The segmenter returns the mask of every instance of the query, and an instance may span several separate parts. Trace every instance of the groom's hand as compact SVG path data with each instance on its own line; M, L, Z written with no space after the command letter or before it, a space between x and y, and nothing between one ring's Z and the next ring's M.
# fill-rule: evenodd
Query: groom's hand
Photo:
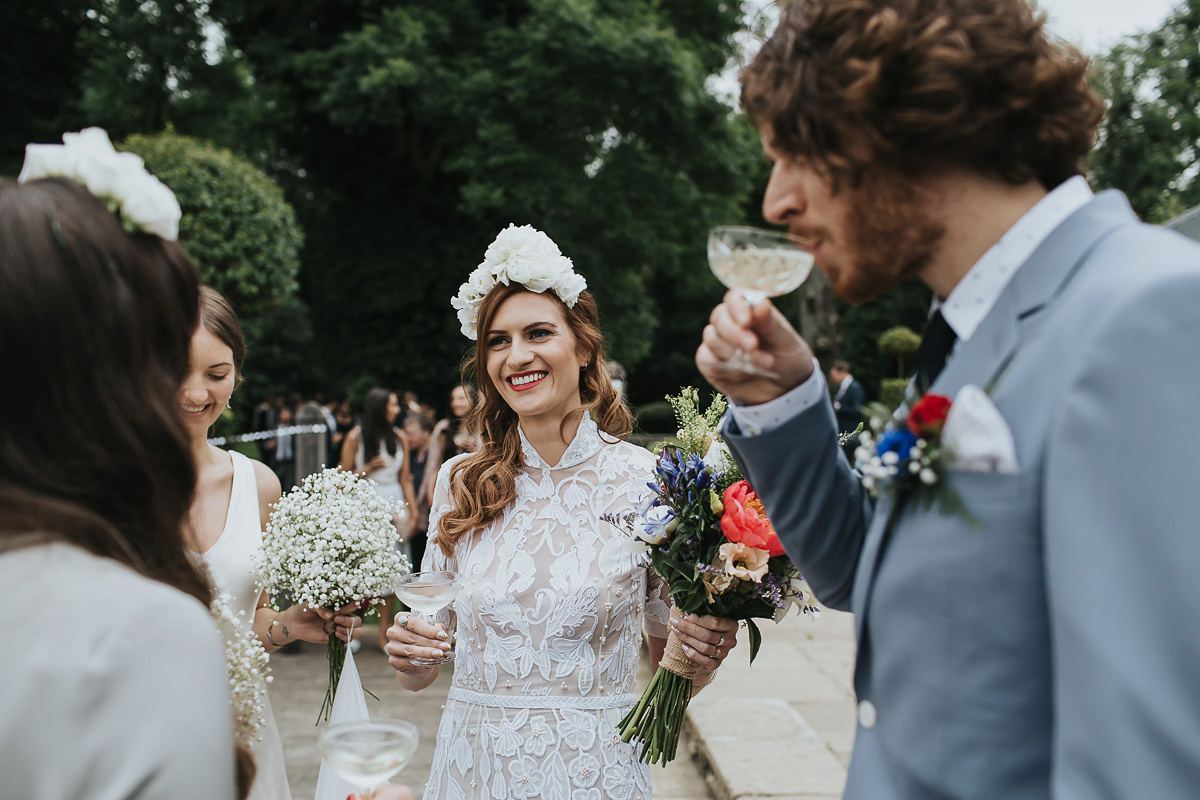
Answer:
M739 404L756 405L773 400L804 382L813 373L813 354L811 348L768 299L750 306L738 290L729 290L722 303L713 310L696 355L696 363L701 372L713 386ZM739 349L747 354L755 365L778 373L778 378L771 379L719 367L716 362L728 360Z

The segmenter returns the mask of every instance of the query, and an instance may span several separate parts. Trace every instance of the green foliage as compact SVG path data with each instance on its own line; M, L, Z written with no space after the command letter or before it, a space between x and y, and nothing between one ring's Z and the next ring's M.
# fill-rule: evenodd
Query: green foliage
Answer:
M910 279L875 300L859 305L839 303L843 340L842 356L850 363L852 374L865 385L869 397L880 397L882 380L897 376L897 359L880 349L879 338L884 331L897 326L902 326L918 331L924 329L930 306L931 294L928 288L918 281Z
M250 395L269 389L293 389L298 376L304 375L303 344L312 337L304 306L298 299L298 252L303 239L294 213L277 184L248 161L195 139L169 132L156 135L133 135L119 145L142 156L148 168L174 191L183 210L179 239L200 270L202 280L227 296L238 315L252 352L246 371Z
M882 380L881 385L879 405L892 410L896 409L904 399L907 386L909 382L909 378L890 378Z
M719 438L718 427L727 405L724 397L719 394L714 394L709 406L702 414L700 410L698 390L691 385L682 388L678 396L667 395L666 399L674 411L678 426L679 447L684 453L704 455L715 439Z
M0 105L4 110L4 124L0 126L0 175L17 175L23 162L25 145L30 142L59 143L63 132L83 128L83 119L77 107L78 86L85 62L77 47L76 40L85 20L86 3L82 0L64 0L56 3L34 3L16 2L0 3L0 28L4 33L4 43L0 51Z
M86 61L81 78L82 96L79 102L88 125L104 126L115 140L132 133L161 131L172 125L202 138L218 138L227 132L230 120L237 120L240 104L247 91L247 76L233 53L223 50L216 41L205 36L206 27L211 27L206 0L94 0L89 5L78 39L78 49Z
M878 345L883 351L892 355L899 356L914 353L919 348L921 339L919 335L909 328L904 326L894 326L880 335L878 339Z
M669 434L673 436L675 431L674 422L674 412L670 404L664 399L643 404L636 409L636 420L637 428L644 432L652 434Z
M349 5L331 0L310 0L300 14L291 6L246 0L212 3L230 41L253 68L259 105L255 134L294 201L307 234L301 283L312 310L322 359L343 383L369 371L393 385L416 386L426 396L438 396L455 381L465 346L447 302L498 231L510 222L534 225L550 234L586 278L599 303L610 354L630 368L634 400L660 395L697 378L691 357L708 311L722 292L703 260L706 230L714 224L742 220L741 208L759 164L754 131L705 90L707 77L722 68L731 53L741 6L718 0L506 0L417 0L400 5L371 0ZM638 372L653 352L655 369Z
M1108 102L1109 109L1090 160L1090 181L1098 188L1118 188L1126 193L1135 211L1146 220L1159 223L1200 202L1200 185L1194 179L1200 130L1200 0L1184 0L1158 29L1125 39L1098 62L1094 77L1095 88Z

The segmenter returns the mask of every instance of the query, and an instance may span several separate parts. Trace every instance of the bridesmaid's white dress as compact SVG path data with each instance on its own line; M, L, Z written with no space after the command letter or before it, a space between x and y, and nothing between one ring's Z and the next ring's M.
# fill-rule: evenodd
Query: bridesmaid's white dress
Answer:
M224 528L218 540L202 556L212 576L217 592L231 595L233 612L245 611L247 624L251 624L261 590L251 559L262 543L259 496L252 460L235 451L230 451L234 472L231 499ZM262 739L251 748L257 765L257 774L249 800L291 800L281 742L268 697L264 692L264 726L258 731Z

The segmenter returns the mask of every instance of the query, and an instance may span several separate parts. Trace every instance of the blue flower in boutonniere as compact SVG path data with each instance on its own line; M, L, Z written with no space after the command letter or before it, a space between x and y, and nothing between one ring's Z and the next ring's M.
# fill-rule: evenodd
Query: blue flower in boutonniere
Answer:
M886 488L901 497L912 493L922 504L937 503L943 510L960 514L972 520L957 494L944 479L948 466L952 461L952 454L941 438L953 401L948 397L928 392L915 403L902 423L877 406L873 413L869 429L862 434L855 456L864 487L873 497Z

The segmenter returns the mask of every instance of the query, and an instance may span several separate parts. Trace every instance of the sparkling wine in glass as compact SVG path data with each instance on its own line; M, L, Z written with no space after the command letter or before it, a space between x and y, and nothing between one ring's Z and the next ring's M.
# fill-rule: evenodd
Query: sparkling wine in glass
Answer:
M429 616L446 606L455 598L461 583L461 575L452 571L429 571L411 573L401 576L394 585L394 593L397 598L424 619L428 621ZM451 650L446 652L439 658L410 657L412 664L427 666L442 664L453 660L455 654Z
M318 740L318 748L329 765L343 778L356 786L360 794L369 791L383 783L404 768L415 754L419 740L418 731L415 725L404 720L380 718L330 724L321 733Z
M787 233L742 226L719 226L710 231L707 244L707 254L711 270L721 282L729 288L738 289L749 304L754 305L765 298L784 295L798 288L810 274L814 261L806 240ZM769 378L778 378L776 373L755 366L744 352L738 348L729 360L714 364L723 369L743 372Z

